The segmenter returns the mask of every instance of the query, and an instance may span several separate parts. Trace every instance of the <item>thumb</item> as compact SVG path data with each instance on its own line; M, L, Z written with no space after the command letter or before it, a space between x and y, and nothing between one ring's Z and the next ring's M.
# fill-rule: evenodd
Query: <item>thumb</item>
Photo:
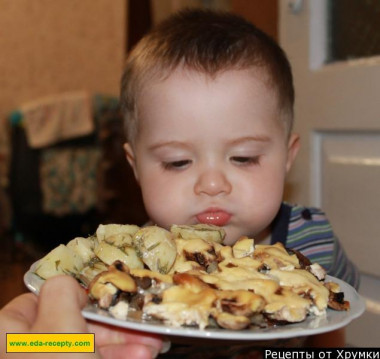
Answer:
M81 310L87 302L87 297L84 291L74 279L66 274L48 279L42 286L39 297L37 318L33 329L40 332L48 332L88 332L87 324L82 315Z

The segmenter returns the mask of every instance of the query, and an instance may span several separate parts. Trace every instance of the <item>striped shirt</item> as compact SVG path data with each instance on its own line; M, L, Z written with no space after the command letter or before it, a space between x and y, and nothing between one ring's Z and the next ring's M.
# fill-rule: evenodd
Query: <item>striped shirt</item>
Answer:
M356 267L347 257L326 216L320 209L305 207L297 205L293 206L286 203L283 203L272 225L272 231L271 244L281 242L286 247L297 250L310 259L310 261L318 263L325 268L328 274L343 280L357 289L359 285L359 273Z

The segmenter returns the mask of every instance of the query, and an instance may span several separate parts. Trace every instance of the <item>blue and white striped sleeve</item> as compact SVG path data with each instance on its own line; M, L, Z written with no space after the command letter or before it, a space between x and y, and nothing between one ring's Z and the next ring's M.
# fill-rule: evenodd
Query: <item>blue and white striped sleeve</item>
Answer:
M328 274L341 279L346 282L350 284L355 288L358 289L360 282L360 277L358 269L350 260L347 256L345 252L338 239L335 237L334 246L334 250L331 257L331 261L330 266L326 268Z
M313 262L318 263L324 267L329 275L339 278L348 283L357 289L359 285L359 272L356 266L350 261L336 236L333 231L331 225L326 216L320 209L314 208L308 208L300 206L293 206L291 212L286 243L288 247L298 250L306 256Z

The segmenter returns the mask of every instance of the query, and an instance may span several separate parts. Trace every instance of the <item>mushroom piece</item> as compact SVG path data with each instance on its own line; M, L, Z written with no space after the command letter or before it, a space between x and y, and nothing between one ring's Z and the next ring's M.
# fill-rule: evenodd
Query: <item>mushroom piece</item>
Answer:
M219 326L223 328L234 330L239 330L247 328L250 324L250 319L244 316L239 315L235 315L225 312L221 312L215 316L215 318Z
M162 274L158 272L154 272L147 269L131 269L130 274L133 278L139 288L143 289L147 289L153 287L161 287L163 288L168 285L171 285L173 282L172 276L166 274Z
M344 293L340 291L340 285L334 282L328 282L323 285L329 290L328 305L328 307L335 310L340 311L344 311L349 310L350 306L349 302L344 300Z
M256 313L261 311L264 307L266 303L263 297L252 292L245 290L235 290L231 291L227 290L225 291L217 291L218 299L218 306L223 312L227 312L239 316L250 316Z
M103 308L109 308L112 304L114 298L116 294L120 291L131 293L137 293L137 286L134 280L129 274L129 268L119 261L114 262L109 268L108 271L103 272L98 274L91 282L89 286L89 292L92 297L97 300L100 307Z
M350 304L349 302L344 300L344 293L342 292L335 293L331 291L330 290L329 296L328 307L335 310L340 311L346 311L350 309Z
M183 256L186 261L198 263L201 267L205 269L217 260L217 256L213 244L207 241L200 238L196 238L192 239L176 239L177 251L179 256Z
M130 275L135 278L137 277L140 278L149 278L156 281L158 283L164 282L165 283L173 283L172 276L166 274L162 274L158 272L154 272L147 269L131 269L130 271Z
M286 248L287 252L294 255L295 254L298 259L300 266L301 269L304 269L312 265L311 261L299 251L294 249L288 248Z

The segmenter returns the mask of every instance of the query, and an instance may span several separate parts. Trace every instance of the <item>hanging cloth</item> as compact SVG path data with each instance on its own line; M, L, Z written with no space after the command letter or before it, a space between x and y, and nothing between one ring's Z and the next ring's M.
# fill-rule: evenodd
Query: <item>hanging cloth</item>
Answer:
M94 123L92 113L92 100L87 92L82 91L71 92L44 98L26 103L20 107L24 126L30 147L35 149L53 145L60 142L91 134L94 130Z

